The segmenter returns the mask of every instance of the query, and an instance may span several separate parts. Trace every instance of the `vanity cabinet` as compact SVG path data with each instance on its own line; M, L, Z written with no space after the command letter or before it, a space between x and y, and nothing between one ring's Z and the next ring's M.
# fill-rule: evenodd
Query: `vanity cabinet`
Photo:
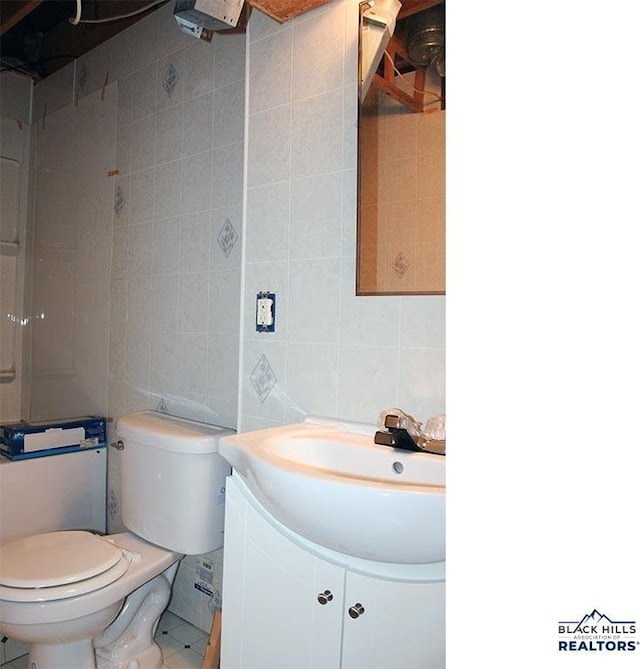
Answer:
M405 669L444 669L444 586L444 579L429 581L403 580L401 564L396 578L375 573L375 562L370 574L365 572L361 559L355 566L349 558L310 543L287 529L269 515L237 477L227 478L221 662L221 669L386 669L393 666Z

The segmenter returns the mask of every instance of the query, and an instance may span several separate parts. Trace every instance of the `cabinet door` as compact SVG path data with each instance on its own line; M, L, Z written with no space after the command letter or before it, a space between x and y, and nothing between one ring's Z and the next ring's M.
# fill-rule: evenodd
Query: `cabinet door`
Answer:
M342 669L387 669L394 667L405 669L445 669L445 583L418 583L396 582L373 578L349 572L346 579L345 612L343 639Z
M322 561L285 537L247 502L231 478L227 487L227 519L225 529L225 552L223 594L222 669L339 669L344 587L344 569Z

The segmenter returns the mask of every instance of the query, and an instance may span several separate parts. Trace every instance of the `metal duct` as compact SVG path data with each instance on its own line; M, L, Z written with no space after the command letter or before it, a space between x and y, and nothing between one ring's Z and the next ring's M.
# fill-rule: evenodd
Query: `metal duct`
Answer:
M445 76L445 9L444 4L439 4L429 9L418 13L411 17L408 29L407 49L410 62L417 67L429 68L433 64L440 76Z

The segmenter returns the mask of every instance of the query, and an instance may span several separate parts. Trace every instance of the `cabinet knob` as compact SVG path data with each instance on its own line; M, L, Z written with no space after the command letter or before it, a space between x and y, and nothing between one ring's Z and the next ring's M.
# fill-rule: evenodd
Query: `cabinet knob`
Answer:
M317 599L320 604L323 605L327 604L328 602L332 601L333 597L333 595L330 590L325 590L325 591L319 594L318 593Z
M365 608L358 602L349 608L348 613L351 618L356 619L365 613Z

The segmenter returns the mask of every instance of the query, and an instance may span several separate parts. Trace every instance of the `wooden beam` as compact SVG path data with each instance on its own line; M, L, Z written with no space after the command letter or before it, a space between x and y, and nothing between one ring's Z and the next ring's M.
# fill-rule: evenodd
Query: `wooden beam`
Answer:
M280 23L284 23L289 20L299 15L328 3L332 0L247 0L248 3L271 18Z
M414 14L430 8L436 5L441 4L442 0L402 0L402 6L398 13L397 20L405 18Z
M0 35L4 34L12 28L42 3L42 0L3 0L0 4L0 19L1 23L0 30Z

